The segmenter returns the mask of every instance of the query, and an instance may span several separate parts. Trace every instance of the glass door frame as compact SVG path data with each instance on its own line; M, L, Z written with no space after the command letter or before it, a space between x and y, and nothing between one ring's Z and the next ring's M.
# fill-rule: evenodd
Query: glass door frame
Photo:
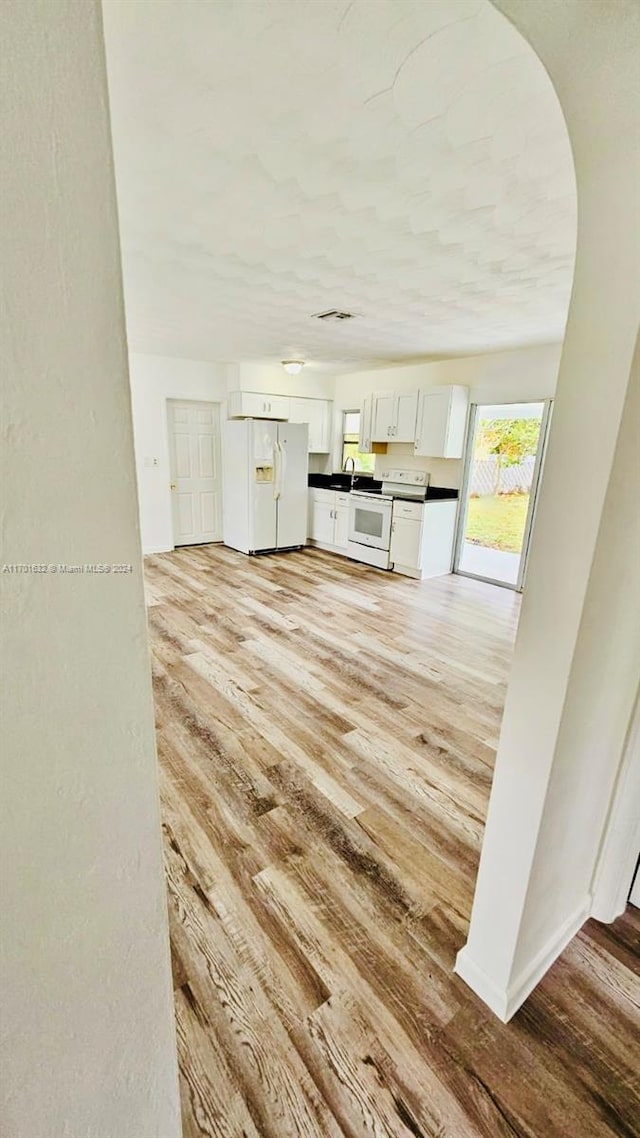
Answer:
M463 476L456 531L453 566L453 573L519 592L523 591L526 576L533 524L538 501L540 481L547 449L549 427L552 411L553 399L524 399L495 402L472 403L470 407L466 438ZM472 474L475 442L479 408L487 406L516 406L540 402L543 407L538 445L532 478L529 504L524 528L518 575L516 583L507 582L466 571L459 567L463 548L469 501L469 487Z

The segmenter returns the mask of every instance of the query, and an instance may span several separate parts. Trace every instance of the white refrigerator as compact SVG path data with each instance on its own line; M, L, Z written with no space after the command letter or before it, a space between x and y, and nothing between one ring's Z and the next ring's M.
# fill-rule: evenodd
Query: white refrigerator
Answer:
M308 466L308 425L256 419L225 420L222 435L222 457L223 543L246 554L304 546L307 540Z

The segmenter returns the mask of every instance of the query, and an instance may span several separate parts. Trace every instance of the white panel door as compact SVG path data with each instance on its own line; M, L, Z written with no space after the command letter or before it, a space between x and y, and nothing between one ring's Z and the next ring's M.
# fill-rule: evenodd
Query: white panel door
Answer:
M305 545L307 536L308 477L308 428L306 424L280 423L277 427L277 439L278 445L276 479L277 509L277 548L283 548Z
M219 404L169 400L168 406L169 445L174 542L176 546L222 541L221 481Z

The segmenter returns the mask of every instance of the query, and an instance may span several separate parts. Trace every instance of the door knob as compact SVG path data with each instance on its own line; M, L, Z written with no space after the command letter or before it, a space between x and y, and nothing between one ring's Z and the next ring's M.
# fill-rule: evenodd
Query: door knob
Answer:
M174 482L173 481L170 485L170 489L173 491L176 490L177 486L178 485Z

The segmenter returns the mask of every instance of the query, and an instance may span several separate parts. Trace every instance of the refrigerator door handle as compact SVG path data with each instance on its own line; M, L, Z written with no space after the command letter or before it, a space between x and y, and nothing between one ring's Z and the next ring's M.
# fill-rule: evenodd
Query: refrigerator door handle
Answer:
M274 446L274 498L277 502L281 495L281 453L282 455L281 444L275 441Z
M286 446L282 443L278 443L280 454L280 468L279 491L279 496L281 496L284 482L286 478L287 464L287 455Z

